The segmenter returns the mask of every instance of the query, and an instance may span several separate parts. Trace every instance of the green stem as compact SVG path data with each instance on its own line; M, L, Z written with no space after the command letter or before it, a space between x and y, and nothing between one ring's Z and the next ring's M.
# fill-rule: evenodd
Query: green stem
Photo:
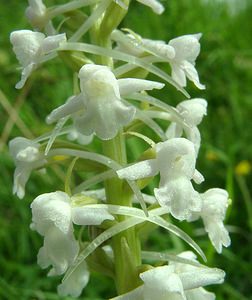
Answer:
M115 282L118 294L123 294L137 287L139 280L138 268L141 264L141 252L140 241L135 228L131 228L120 233L112 238L112 246L114 254L115 276ZM118 25L124 17L128 10L123 9L115 3L113 1L106 11L103 17L97 21L90 32L92 42L100 46L110 49L112 48L110 34ZM107 203L126 206L132 207L131 195L124 181L117 178L106 179L104 183L106 192ZM117 136L110 140L103 141L103 154L109 157L122 165L126 165L127 161L125 138L122 131L117 134ZM108 66L112 69L114 64L113 59L109 57L101 56L96 58L96 63ZM128 218L125 216L118 216L116 221L121 222ZM129 0L124 0L126 7L129 3Z
M133 289L137 286L138 276L137 268L141 263L141 255L140 242L134 227L127 230L113 237L112 242L113 252L114 250L115 265L116 285L118 293L121 294ZM106 196L108 204L114 204L128 206L132 206L131 197L125 188L124 182L116 177L105 181ZM103 141L103 151L105 155L110 157L123 165L127 163L126 157L124 136L121 131L115 138L107 141ZM124 216L118 216L119 223L127 218Z

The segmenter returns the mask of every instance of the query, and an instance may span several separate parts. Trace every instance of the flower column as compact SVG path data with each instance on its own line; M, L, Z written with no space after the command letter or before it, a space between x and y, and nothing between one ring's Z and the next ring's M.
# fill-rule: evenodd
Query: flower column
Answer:
M115 260L115 269L116 285L119 295L135 288L139 277L137 267L141 265L141 255L140 242L135 232L135 228L131 228L117 235L113 239L112 244ZM129 4L129 0L125 0L121 1L125 4L125 9L113 2L108 8L102 20L98 20L92 31L92 38L95 43L106 48L111 49L111 44L110 33L116 28L127 13L127 8ZM127 192L127 188L123 181L117 178L114 178L106 180L105 185L107 203L119 205L132 206L130 193ZM121 165L127 165L126 147L122 127L114 138L103 141L103 154L110 157ZM113 69L113 59L108 57L97 57L97 63L105 65ZM118 222L122 221L127 217L123 216L118 216Z

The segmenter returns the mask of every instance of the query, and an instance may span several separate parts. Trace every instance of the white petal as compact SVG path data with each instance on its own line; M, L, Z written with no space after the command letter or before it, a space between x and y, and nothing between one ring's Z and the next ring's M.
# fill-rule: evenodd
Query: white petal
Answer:
M149 7L157 14L162 14L164 10L164 7L159 1L155 0L137 0L138 2L143 4Z
M193 180L198 184L202 183L205 179L204 178L202 174L197 170L195 169L194 175L193 176Z
M121 96L129 95L129 94L142 91L144 90L161 89L165 86L163 85L165 84L153 81L140 79L130 78L124 78L118 80L119 87Z
M86 262L84 260L74 271L71 275L58 286L57 290L59 295L62 296L67 296L78 297L80 296L83 289L87 284L89 280L89 273Z
M222 252L222 245L226 247L230 246L231 242L228 231L227 230L223 224L222 222L209 222L203 219L203 220L205 227L206 232L208 232L209 237L211 241L217 252L220 253Z
M113 92L117 98L120 98L120 96L118 84L116 79L114 75L111 71L107 66L90 64L86 64L80 69L78 77L80 78L80 85L81 91L85 92L90 96L98 97L104 93L109 93Z
M174 48L176 54L175 59L178 61L187 60L191 62L192 63L194 63L200 51L200 45L199 40L201 36L201 34L193 34L191 35L186 35L175 38L171 40L170 40L168 44Z
M56 50L60 45L60 43L65 42L66 42L66 35L64 32L63 34L59 34L46 37L43 42L41 46L43 53L47 53L53 50Z
M225 275L225 272L219 269L211 268L202 268L192 267L192 270L187 272L183 272L179 274L181 280L184 288L185 290L189 290L203 286L209 285L212 284L218 284L223 283Z
M163 142L161 142L156 145L157 159L157 164L160 172L161 178L160 184L162 185L171 178L175 176L185 176L191 179L195 171L195 167L196 159L194 147L193 143L188 140L184 138L173 138Z
M32 71L36 69L36 64L32 63L30 63L30 64L23 68L21 74L21 79L15 86L16 89L22 89L25 84L29 76L31 75Z
M133 106L127 106L121 103L120 99L114 97L114 95L108 95L104 94L104 95L95 98L91 98L86 107L86 111L83 115L74 117L76 129L85 135L90 135L94 132L101 140L106 140L114 138L120 129L125 125L129 123L133 120L136 110Z
M76 96L72 96L67 99L66 103L62 105L55 109L47 116L46 121L49 124L53 123L62 118L75 113L79 111L84 109L84 104L86 100L86 97L84 93L80 93L80 94Z
M191 125L192 126L196 126L200 124L202 120L203 116L207 114L207 101L204 99L200 98L196 98L194 99L188 100L180 102L177 106L178 111L183 115L183 117L186 121L186 123Z
M67 234L61 233L63 232L56 227L52 227L46 234L44 239L44 243L43 247L39 250L38 257L38 263L42 268L46 268L50 265L52 265L52 269L50 271L48 275L52 276L64 274L67 269L74 261L77 256L79 249L78 242L74 239L73 234L71 231Z
M43 166L45 162L44 157L39 151L40 144L36 143L31 140L21 137L17 137L9 142L9 149L10 153L14 160L16 165L16 170L15 168L14 176L13 193L17 195L21 200L24 196L25 192L25 185L28 180L33 169L39 168Z
M194 189L190 181L185 177L181 177L176 179L171 180L163 186L154 189L154 193L160 205L169 207L170 212L175 218L180 220L184 220L190 217L191 212L200 212L202 203L198 194Z
M114 217L109 213L108 212L106 208L93 209L93 208L83 206L81 207L73 207L72 210L72 217L73 223L74 223L78 225L100 225L103 221L108 220L114 220Z
M10 34L10 40L13 46L13 49L20 63L23 67L28 66L31 62L35 62L38 59L40 47L42 43L45 38L45 36L43 33L30 31L31 30L17 30L19 31L15 31Z
M179 64L175 63L171 63L172 72L171 75L174 81L176 81L181 87L185 87L186 85L186 76L184 71Z
M193 64L189 63L191 62L184 61L182 67L186 75L195 85L197 87L200 89L205 89L205 85L204 85L199 82L199 78L198 73L196 69Z
M197 87L200 89L205 89L205 85L204 85L200 83L198 73L196 69L193 64L189 63L191 62L184 61L182 67L186 75L195 85Z
M31 204L33 228L38 231L41 235L45 235L51 230L52 226L55 226L65 234L69 232L71 225L71 213L70 200L69 196L65 193L60 191L55 191L57 192L47 193L43 194L35 198Z
M148 160L139 162L128 167L121 169L116 172L119 178L122 179L135 180L148 177L154 176L156 175L158 171L156 161L155 159L151 159L153 160Z
M218 284L223 282L225 276L225 272L219 269L215 268L210 268L204 267L199 264L199 266L194 266L190 264L181 263L175 262L170 262L169 266L173 267L175 272L179 275L185 290L189 290L201 287L206 285L213 284ZM196 255L190 251L186 251L179 254L178 256L187 259L191 260L192 262L197 263Z
M163 266L161 267L157 267L140 274L140 278L144 281L144 300L150 300L157 299L164 300L168 298L174 299L184 299L184 293L182 284L179 276L174 273L174 269L169 266Z
M15 194L17 195L19 199L23 199L23 198L25 194L25 186L30 176L32 170L29 168L22 166L18 166L15 170L14 175L13 192L14 196Z
M196 126L195 126L191 128L185 128L185 132L186 136L194 145L196 156L198 156L199 148L200 150L201 141L201 137L200 132ZM197 182L196 180L195 182Z
M39 152L38 150L40 146L40 144L26 138L22 137L16 137L9 142L9 149L10 153L14 160L24 161L25 162L32 162L39 158Z

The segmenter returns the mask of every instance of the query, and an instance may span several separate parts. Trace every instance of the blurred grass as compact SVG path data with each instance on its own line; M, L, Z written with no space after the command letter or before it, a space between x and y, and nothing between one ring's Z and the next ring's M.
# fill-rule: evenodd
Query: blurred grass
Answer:
M237 172L237 166L244 160L251 166L252 160L252 85L252 5L249 1L246 9L231 15L224 4L211 1L204 5L198 0L165 1L166 11L162 16L156 16L148 9L134 2L131 10L122 27L128 27L148 38L168 40L180 35L200 32L204 35L201 40L202 49L197 65L201 80L207 87L206 91L198 91L190 82L188 90L192 97L202 97L208 99L208 115L201 124L202 146L197 167L204 174L206 181L199 187L201 191L213 187L227 187L232 199L232 204L228 212L226 223L230 225L232 244L230 248L224 250L222 256L215 253L206 236L202 236L197 228L203 227L200 222L189 224L183 222L178 224L195 239L207 254L208 264L224 269L227 274L225 284L213 287L218 299L252 299L252 233L251 172L248 167L246 173ZM48 171L48 176L33 174L28 184L25 200L20 201L11 194L12 178L14 167L8 153L7 140L19 135L32 138L49 130L44 122L45 116L72 93L71 73L58 61L50 63L37 71L28 83L23 91L17 91L14 87L20 76L16 69L18 65L9 42L9 33L14 30L29 28L23 14L27 1L3 0L0 3L0 25L1 29L0 42L0 80L1 84L0 105L1 154L0 159L1 169L0 188L0 275L0 299L59 299L55 291L58 279L46 278L46 271L41 271L36 262L36 254L42 243L42 238L29 229L31 215L29 207L30 203L38 194L62 188L59 170ZM83 299L103 299L114 295L113 282L95 273L83 294ZM175 241L167 238L167 234L161 230L156 232L147 243L150 249L163 250L175 246L182 247ZM174 106L184 98L171 87L166 87L165 91L157 92L158 96ZM49 6L56 2L45 1ZM138 151L140 146L136 145L134 151Z

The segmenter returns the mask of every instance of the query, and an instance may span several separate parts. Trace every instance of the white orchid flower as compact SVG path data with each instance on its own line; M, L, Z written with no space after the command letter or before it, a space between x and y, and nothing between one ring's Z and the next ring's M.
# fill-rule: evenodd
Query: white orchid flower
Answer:
M167 127L166 135L168 139L176 137L181 137L184 131L186 135L187 139L194 143L195 150L197 155L200 147L201 139L200 133L197 127L202 121L203 116L207 114L207 103L205 99L196 98L194 99L183 101L176 106L177 111L178 111L188 126L184 126L176 122L172 122L168 128Z
M33 27L37 29L42 29L48 21L47 19L46 12L47 9L42 0L28 0L29 5L26 10L25 12L26 16Z
M21 80L16 84L16 88L19 89L23 87L27 79L30 75L37 67L42 61L46 54L58 48L60 43L66 41L66 34L60 34L46 37L43 33L39 32L35 32L28 30L19 30L11 33L10 40L13 46L13 50L22 67Z
M190 80L200 89L205 89L205 86L200 83L198 74L195 68L195 62L200 52L200 45L199 40L202 34L189 34L191 35L186 35L175 38L169 41L168 45L172 46L175 51L175 56L170 62L172 70L172 78L182 87L186 87L186 76Z
M223 223L228 205L228 193L224 189L215 188L207 190L204 194L203 192L202 196L203 204L202 208L201 217L202 217L206 232L207 232L212 243L216 249L218 253L222 253L222 245L227 247L231 244L230 238L228 232Z
M228 194L226 190L218 188L213 188L206 191L205 193L201 194L202 204L202 208L201 212L194 215L193 220L195 220L201 217L203 221L205 228L206 232L207 232L211 242L215 248L218 253L222 253L222 246L228 247L231 242L228 232L223 223L228 205Z
M50 270L49 275L62 275L74 261L78 254L79 250L78 242L74 238L71 212L70 197L64 192L57 191L57 192L43 194L34 199L31 204L32 214L32 221L31 228L44 236L44 246L39 250L38 257L38 263L42 268L46 268L51 265L54 267Z
M149 7L157 14L162 14L164 10L164 7L159 1L155 0L136 0L140 3Z
M10 153L14 160L16 167L14 174L13 193L17 195L21 200L25 194L25 186L31 174L32 170L40 168L44 165L46 161L43 154L39 150L40 144L32 141L28 139L21 137L17 137L9 142L9 149Z
M151 300L155 299L164 300L168 299L175 300L194 300L198 299L207 300L214 299L212 293L209 293L201 287L212 284L219 284L223 282L225 274L222 270L212 268L192 266L178 263L173 263L168 266L163 266L154 268L140 274L140 277L143 282L143 285L130 292L112 299L115 300L129 300L133 299L144 300ZM202 296L202 298L195 298L195 296Z
M159 188L154 188L154 195L161 206L168 206L172 215L179 220L183 220L189 218L192 212L199 212L201 209L201 203L199 195L194 189L191 182L192 178L197 184L204 180L202 175L195 169L196 157L193 143L183 138L174 138L163 142L156 144L156 157L157 158L143 161L117 171L118 176L122 179L135 180L142 178L154 176L158 173L160 173L160 179Z
M128 35L118 30L114 30L111 35L111 37L117 44L117 50L131 54L138 57L143 56L144 53L148 53L151 57L148 57L148 62L156 62L165 60L169 62L172 70L172 78L182 87L186 87L186 78L192 81L200 89L205 89L205 86L200 83L198 74L195 65L196 59L200 52L200 45L199 40L202 34L195 34L180 36L169 41L168 44L164 41L145 39L130 30ZM153 61L152 55L155 59Z
M32 213L32 221L31 228L36 231L44 237L44 245L40 249L38 255L38 264L44 269L52 265L52 268L48 274L50 276L61 275L65 273L68 268L73 264L80 250L78 242L75 240L73 224L84 225L100 225L105 219L114 220L114 217L106 211L106 209L102 208L95 213L90 208L86 208L83 206L78 207L74 201L65 193L60 191L43 194L34 199L31 205ZM79 295L88 282L89 274L85 262L81 265L85 267L81 270L79 266L68 279L58 286L58 290L61 295Z
M74 272L59 285L57 289L59 296L69 296L76 297L76 298L80 296L83 289L88 284L89 278L89 271L87 267L87 265L85 261L83 261L74 271Z
M164 86L163 84L156 82L145 80L130 78L121 79L117 80L109 68L105 66L90 64L86 64L79 70L80 85L81 93L74 97L70 97L66 103L52 111L50 115L46 118L48 123L52 123L66 116L72 115L76 129L82 134L88 136L94 133L100 138L105 140L114 138L120 129L124 126L128 124L133 120L136 110L134 106L126 106L121 100L122 97L135 92L145 90L150 90L156 88L160 89Z
M80 225L100 225L103 221L108 219L112 220L115 218L110 214L104 208L97 210L95 214L90 208L83 206L78 206L65 192L58 191L50 193L47 193L40 195L34 199L31 205L32 213L32 221L31 228L39 232L44 237L50 229L54 227L58 228L63 234L67 234L74 229L72 227L72 223Z

